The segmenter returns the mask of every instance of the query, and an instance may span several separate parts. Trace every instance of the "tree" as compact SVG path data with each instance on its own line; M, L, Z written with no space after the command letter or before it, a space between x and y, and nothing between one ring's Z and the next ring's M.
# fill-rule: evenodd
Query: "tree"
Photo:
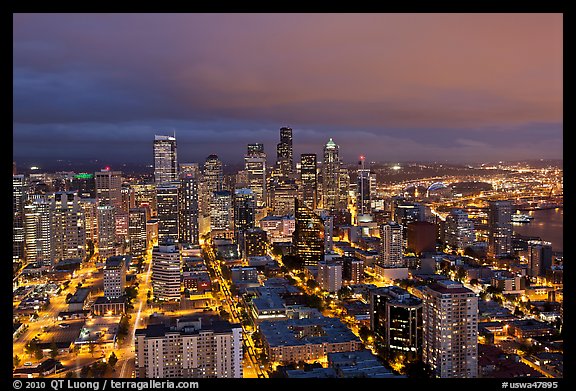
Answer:
M54 340L52 340L50 347L50 357L53 359L57 357L59 353L58 350L58 348Z
M108 363L111 368L115 368L114 367L118 361L118 359L114 352L112 352L109 357L108 359Z
M20 366L21 360L21 359L18 355L14 355L13 358L13 368Z
M37 360L41 360L44 356L43 350L38 346L35 351L34 354L35 359Z

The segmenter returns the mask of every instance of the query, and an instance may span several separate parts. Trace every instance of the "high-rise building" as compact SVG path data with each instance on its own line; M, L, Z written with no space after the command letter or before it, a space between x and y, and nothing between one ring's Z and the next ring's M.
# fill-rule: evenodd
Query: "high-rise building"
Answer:
M149 183L144 183L140 184L137 184L130 186L134 189L135 207L148 207L150 210L151 216L157 216L156 190L156 185Z
M288 127L282 127L280 130L280 143L277 144L277 169L281 177L292 177L294 169L293 154L293 140L292 129Z
M391 286L381 287L370 291L370 327L377 338L385 344L388 353L396 352L401 354L410 355L414 358L419 357L422 353L423 335L422 300L403 289L397 286Z
M108 168L105 168L98 172L95 172L94 176L96 191L96 197L98 206L114 206L117 213L123 209L122 200L122 195L121 191L122 187L122 172L118 171L112 171Z
M97 206L98 241L98 257L102 260L104 260L111 256L116 256L119 249L116 233L115 207L110 205Z
M488 222L488 254L496 258L505 256L512 253L512 226L511 221L512 205L511 201L489 201Z
M372 195L375 191L375 176L371 175L370 168L366 168L365 163L365 157L360 155L359 166L357 172L357 195L356 210L358 215L370 214L371 212Z
M296 207L295 220L295 229L293 233L293 245L295 254L299 259L303 266L315 266L324 259L324 237L325 233L322 219L297 199L295 202Z
M286 179L281 181L275 180L273 182L270 189L271 200L270 204L274 215L293 215L295 211L294 201L298 194L298 188L294 180L290 179Z
M75 258L79 258L83 259L86 255L86 237L84 215L83 208L80 206L78 193L74 192L56 192L51 196L52 226L51 234L53 255L53 261L59 261L63 259Z
M179 241L182 243L199 244L199 209L198 200L199 196L198 187L198 178L192 173L188 172L180 175L179 210L179 216L178 220L179 226Z
M157 246L154 246L152 253L152 276L151 278L154 298L163 301L179 301L181 297L181 271L182 271L179 251L174 240L166 238L160 238Z
M176 142L176 138L171 136L155 135L154 142L154 178L157 185L177 180L178 176L177 151Z
M234 228L236 241L241 249L245 249L244 237L244 233L248 230L255 227L255 210L256 206L254 194L252 190L248 188L235 189L233 204L234 204L233 212L234 210Z
M148 214L146 208L133 208L129 210L129 243L130 255L136 259L145 257L147 248L146 222L148 221Z
M135 365L138 377L143 378L243 378L242 327L238 324L232 324L215 316L207 317L180 318L171 322L156 324L150 324L144 329L136 329L135 334Z
M179 166L179 173L180 177L182 175L191 174L194 178L199 179L201 178L201 172L199 164L195 162L191 163L180 163Z
M53 254L52 243L51 204L47 199L38 198L24 206L24 228L25 256L26 262L47 261L51 261Z
M69 191L77 191L80 198L96 198L96 192L94 174L90 173L77 173L73 178L70 184Z
M257 208L261 208L266 206L267 193L266 160L266 154L264 151L263 144L257 143L253 144L248 144L247 151L244 158L245 164L245 169L248 173L249 188L254 192L256 204Z
M364 269L364 261L358 258L350 256L341 257L342 263L342 280L347 284L358 284L362 283L363 279Z
M267 255L267 235L266 231L261 228L251 228L244 231L243 236L243 253L245 258L252 257L258 257Z
M203 171L203 179L201 189L201 205L200 205L203 216L209 216L212 197L213 193L219 191L223 190L222 186L223 182L223 164L216 154L210 154L205 161Z
M24 260L25 256L24 214L24 205L25 207L27 189L26 176L19 174L21 175L13 175L13 252L13 262Z
M338 209L342 206L340 194L340 173L341 163L339 155L339 147L331 138L324 147L324 159L322 165L322 177L323 181L322 188L323 195L322 196L323 203L322 204L323 208L329 210L334 209Z
M474 292L455 281L449 280L442 280L423 288L423 349L422 358L424 362L430 366L436 377L445 378L478 378L478 297Z
M341 289L342 285L342 269L343 265L341 260L323 260L317 263L318 269L317 280L320 288L329 292L334 293Z
M552 244L551 242L536 240L530 240L528 243L528 276L533 277L545 277L548 269L552 268Z
M121 209L123 213L128 214L129 209L131 208L135 208L136 207L135 200L135 191L132 187L127 185L123 185L121 188L122 205L122 209Z
M98 217L97 202L95 198L80 198L79 204L83 211L85 224L84 227L86 240L88 249L92 249L98 242Z
M210 208L210 226L211 230L234 230L234 215L232 193L228 191L217 191L213 193Z
M113 256L108 258L107 257L103 271L103 283L104 297L109 298L118 298L124 295L126 280L126 261L124 256Z
M179 182L166 182L156 187L157 208L158 228L158 237L161 238L165 236L168 236L177 241L179 237L179 225L178 221L179 215L179 199L180 187Z
M379 256L379 265L385 268L403 267L403 231L401 225L392 221L390 221L380 226L380 238L381 244Z
M474 224L472 220L470 220L467 213L461 209L456 208L451 210L449 214L446 217L444 234L446 243L448 245L455 249L463 250L474 243L475 239L475 235Z
M318 178L317 173L318 169L317 164L317 158L316 154L301 154L300 167L301 199L305 206L312 210L315 210L317 206L318 196Z

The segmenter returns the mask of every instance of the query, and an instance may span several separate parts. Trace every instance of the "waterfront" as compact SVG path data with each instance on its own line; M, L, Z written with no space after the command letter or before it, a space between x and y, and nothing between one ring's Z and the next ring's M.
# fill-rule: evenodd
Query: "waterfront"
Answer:
M535 218L528 223L518 224L513 224L513 231L518 234L530 236L539 236L542 240L551 242L552 244L553 251L558 252L563 252L563 208L557 208L555 209L550 209L527 211L521 212L534 217Z

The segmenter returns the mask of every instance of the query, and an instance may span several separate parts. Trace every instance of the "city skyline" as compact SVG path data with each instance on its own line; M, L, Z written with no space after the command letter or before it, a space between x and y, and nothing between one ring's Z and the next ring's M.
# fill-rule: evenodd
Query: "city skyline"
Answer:
M179 162L203 162L208 155L215 154L226 164L241 163L248 143L263 143L269 161L274 160L280 127L293 128L294 162L307 152L322 156L322 148L331 137L339 147L343 162L354 162L361 153L369 161L444 161L456 163L532 159L561 159L563 146L562 121L562 14L265 14L14 14L13 35L13 158L17 163L45 165L60 160L83 162L98 159L105 164L153 164L153 152L149 142L157 135L177 136Z

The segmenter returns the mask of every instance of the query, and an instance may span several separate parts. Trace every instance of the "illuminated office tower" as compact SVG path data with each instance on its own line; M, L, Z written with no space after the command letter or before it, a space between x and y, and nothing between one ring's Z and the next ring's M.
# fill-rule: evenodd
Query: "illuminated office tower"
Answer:
M191 174L194 178L199 179L200 179L201 175L201 171L198 163L192 162L194 163L180 163L179 166L179 175Z
M322 207L327 210L338 209L342 206L341 197L340 181L341 167L341 163L339 155L339 148L331 138L324 147L324 159L322 165L322 182L323 202Z
M223 165L217 155L213 154L207 157L204 164L202 186L201 191L202 195L201 204L201 209L204 216L209 216L212 196L214 192L221 191L223 182Z
M85 219L83 210L79 202L80 199L77 192L57 192L50 197L51 201L52 217L52 236L53 262L71 258L79 258L83 259L86 255L86 244Z
M460 283L450 280L440 280L423 288L423 347L422 358L424 362L429 365L437 378L478 378L478 297L473 291L465 287Z
M135 206L138 207L148 207L150 210L151 216L157 216L156 191L156 185L149 183L145 183L143 184L136 184L131 186L134 190Z
M103 285L104 297L109 298L118 298L124 295L126 280L126 261L124 257L120 256L107 257L103 271Z
M293 215L295 211L294 201L298 194L298 189L294 180L290 179L286 179L282 181L274 181L270 189L271 197L271 205L274 215Z
M277 169L281 177L288 178L292 176L294 171L293 152L293 140L292 129L288 127L282 127L280 130L280 143L277 144Z
M153 248L152 255L152 276L151 278L154 298L163 301L179 301L181 297L181 267L180 254L176 244L170 237L159 238L159 244Z
M295 204L296 208L295 219L295 229L293 233L293 246L296 255L303 266L317 266L318 262L324 260L324 247L325 243L324 238L325 233L324 226L322 219L311 210L304 205L297 198Z
M134 208L136 207L135 198L135 189L130 186L125 185L121 187L122 207L122 211L127 214L130 208Z
M247 152L244 157L245 165L245 169L248 173L248 177L249 187L254 193L257 208L265 207L267 194L266 193L267 188L266 167L266 154L264 150L263 144L257 143L247 145Z
M101 260L104 260L111 256L117 255L119 248L116 236L116 230L115 207L108 205L97 207L98 233L98 255Z
M248 188L241 188L235 190L233 202L234 206L233 208L234 212L234 224L235 238L241 249L244 248L243 241L243 234L248 230L255 227L255 199L253 191Z
M210 209L210 226L211 230L232 230L234 225L234 217L232 193L228 191L218 191L213 193Z
M317 206L318 196L318 191L317 158L316 154L301 154L300 165L301 198L304 205L310 209L315 210Z
M379 265L385 268L403 267L403 232L401 224L391 221L390 221L380 226L380 245L381 243L379 258Z
M461 209L456 208L451 210L449 214L446 216L445 225L445 243L455 249L463 250L474 243L475 239L474 222L468 218L468 214Z
M243 254L245 258L252 257L256 257L263 256L267 255L267 232L260 228L251 228L244 231L243 240Z
M159 324L148 325L146 329L136 329L135 334L135 366L137 377L143 378L243 378L242 327L238 324L232 324L216 316L196 316L176 319Z
M32 202L24 206L24 228L25 256L26 262L47 261L51 261L53 254L52 243L51 204L47 199L39 198L32 201Z
M156 189L157 207L158 229L158 236L160 239L164 237L170 237L175 241L177 241L179 237L179 225L178 221L179 215L179 193L180 191L178 182L165 182L164 184L158 185Z
M136 259L140 258L144 258L146 254L147 244L146 222L148 221L147 210L146 208L133 208L129 210L129 243L130 255Z
M13 175L13 250L12 254L14 263L25 259L24 217L24 208L26 199L27 185L25 176L20 174L21 175Z
M552 264L552 243L538 240L530 240L528 243L528 276L533 277L545 277L547 270L551 268Z
M116 212L123 210L122 197L122 172L118 171L112 171L108 168L106 168L94 173L96 192L96 199L99 206L111 206L115 207Z
M370 291L370 328L374 333L377 339L383 343L388 354L398 353L415 358L420 357L422 352L423 336L423 304L421 299L412 295L405 290L397 286L392 285L378 288Z
M84 227L87 246L93 247L98 241L98 219L97 202L95 198L80 198L79 204L83 211L84 217Z
M375 191L375 176L371 174L370 169L365 167L365 157L360 155L359 166L357 172L357 198L356 209L358 215L371 214L371 208L372 196Z
M489 201L488 222L488 254L496 258L505 256L512 253L512 226L511 221L512 205L511 201Z
M190 172L180 174L179 217L178 221L179 225L179 241L182 243L199 244L199 224L198 219L199 215L198 198L198 179Z
M171 136L155 135L153 147L154 147L154 177L156 185L177 180L178 173L177 156L176 138Z

